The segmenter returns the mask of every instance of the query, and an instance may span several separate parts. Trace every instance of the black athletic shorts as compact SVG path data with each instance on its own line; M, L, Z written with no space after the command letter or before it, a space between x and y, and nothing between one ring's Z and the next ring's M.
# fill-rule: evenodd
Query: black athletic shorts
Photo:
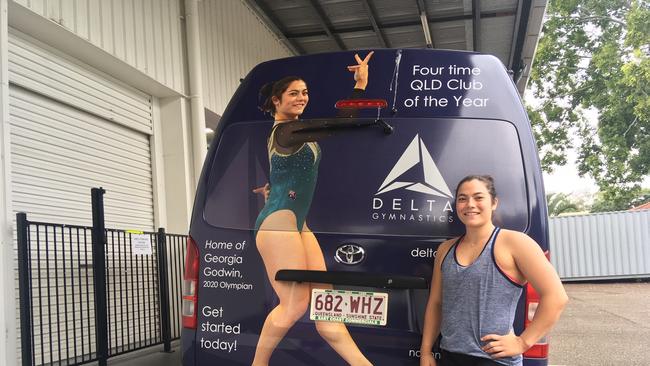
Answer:
M498 363L491 359L484 358L473 356L457 353L449 352L441 348L441 359L437 363L437 365L442 366L502 366L502 364Z

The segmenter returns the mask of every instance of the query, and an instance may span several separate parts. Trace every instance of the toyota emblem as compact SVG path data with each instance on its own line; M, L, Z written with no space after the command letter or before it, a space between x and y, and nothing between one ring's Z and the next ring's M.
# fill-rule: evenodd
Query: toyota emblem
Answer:
M337 248L335 255L335 258L337 262L348 265L353 265L357 264L361 262L365 259L365 250L361 247L355 244L344 244Z

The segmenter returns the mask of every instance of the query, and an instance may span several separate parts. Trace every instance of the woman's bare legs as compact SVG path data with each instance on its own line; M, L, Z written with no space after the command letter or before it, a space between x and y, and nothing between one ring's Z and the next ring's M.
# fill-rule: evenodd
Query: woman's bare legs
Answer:
M275 273L281 269L307 269L306 255L300 233L295 230L295 217L291 211L283 210L270 214L261 226L256 238L257 247L263 259L269 280L281 303L269 313L263 326L257 346L252 366L267 366L273 352L286 333L305 312L309 303L310 289L309 284L303 284L275 281ZM286 227L286 222L293 220L293 231L287 230L279 230L281 225L272 225L277 222Z
M263 259L269 280L280 300L280 304L269 313L263 325L252 366L267 366L273 352L286 333L307 310L310 298L311 288L332 288L328 285L288 283L274 280L276 272L281 269L298 269L327 270L321 249L315 236L305 225L302 233L290 229L296 227L296 220L293 212L286 210L280 210L268 216L261 225L256 238L257 247ZM316 322L316 327L319 333L342 358L350 364L356 366L366 366L371 364L360 351L343 323L327 322Z
M372 365L361 352L354 341L343 323L335 322L316 321L316 328L325 341L347 362L351 365ZM314 234L305 225L301 234L303 246L304 245L307 258L307 268L310 270L326 270L326 266L321 248ZM322 284L312 284L311 288L332 288L332 285Z

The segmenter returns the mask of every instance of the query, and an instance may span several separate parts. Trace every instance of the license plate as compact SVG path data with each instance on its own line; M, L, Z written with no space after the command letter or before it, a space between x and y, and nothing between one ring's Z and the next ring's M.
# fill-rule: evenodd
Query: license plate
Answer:
M348 323L386 326L387 317L388 293L351 291L324 289L312 289L311 303L310 308L310 319L318 321L328 321Z

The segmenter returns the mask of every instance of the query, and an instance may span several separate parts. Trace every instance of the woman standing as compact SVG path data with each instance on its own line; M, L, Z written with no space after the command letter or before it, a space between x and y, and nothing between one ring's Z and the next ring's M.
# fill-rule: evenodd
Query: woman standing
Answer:
M549 332L558 319L568 299L557 274L535 241L523 233L495 227L492 222L492 215L498 203L493 179L489 176L468 176L461 180L456 189L456 211L466 230L463 236L446 241L440 245L434 264L430 294L426 308L421 351L420 366L456 366L521 365L523 353ZM533 320L520 335L515 335L512 328L516 309L525 282L529 282L540 295L540 302ZM431 353L434 342L441 333L441 360L436 361Z
M326 270L323 254L316 238L307 226L306 219L314 192L321 152L317 143L307 134L295 133L306 123L298 120L310 99L305 81L298 77L286 77L264 88L261 92L266 98L262 108L273 115L275 122L269 138L270 181L271 185L267 201L256 222L256 244L265 266L269 280L279 299L279 305L268 314L261 332L253 362L254 366L268 365L271 355L286 333L309 307L311 288L332 288L325 284L291 283L274 280L276 272L281 269L314 270ZM316 321L316 328L320 334L341 357L351 365L372 365L360 351L343 323ZM356 64L347 69L353 73L356 82L354 96L363 93L368 81L368 63L372 55L371 51L363 60L355 54Z

